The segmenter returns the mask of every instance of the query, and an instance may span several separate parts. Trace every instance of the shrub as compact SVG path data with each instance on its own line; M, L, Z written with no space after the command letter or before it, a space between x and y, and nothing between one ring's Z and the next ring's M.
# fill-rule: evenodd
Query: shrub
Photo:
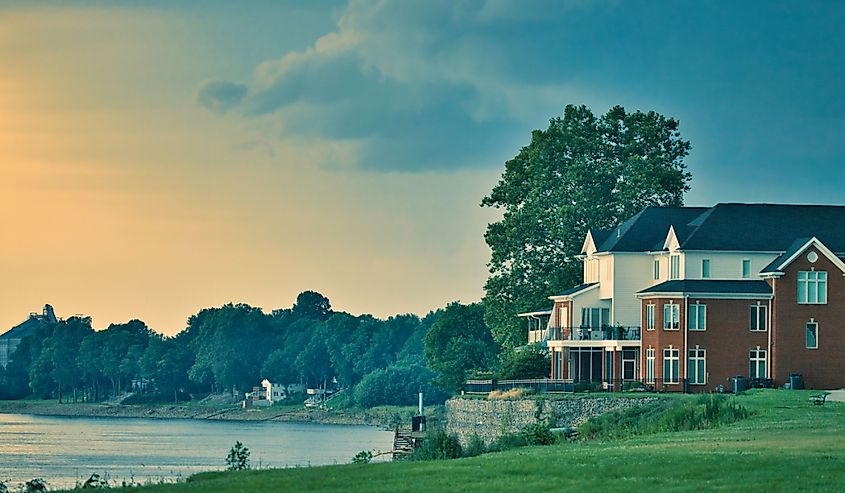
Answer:
M498 452L520 447L531 445L525 435L520 433L521 434L505 434L498 437L488 448L488 452Z
M551 431L550 426L546 423L540 422L528 426L523 429L522 433L525 437L529 445L550 445L556 442L556 436Z
M437 430L431 434L424 440L422 445L413 452L410 456L410 460L433 460L452 459L461 457L463 451L458 439L455 435L448 435L442 430Z
M517 350L513 350L503 353L500 357L500 367L498 373L498 379L521 379L544 378L549 377L550 365L550 359L547 350L539 344L533 344Z
M250 468L249 461L250 452L241 442L237 441L235 444L230 450L226 459L227 469L232 471L237 470L244 470Z
M470 437L467 444L463 449L463 457L472 457L477 456L483 454L487 452L487 447L484 442L477 434L473 433Z
M656 405L640 406L628 410L611 412L600 416L591 418L577 428L581 439L615 439L651 433L683 431L710 428L734 422L748 417L748 411L733 399L718 395L704 395L694 400L674 401L666 401Z
M505 400L519 399L530 393L526 389L520 388L514 388L504 391L493 391L488 394L487 399L490 400L498 400L496 399Z
M366 464L370 463L373 457L372 452L364 450L359 452L353 457L352 462L355 464Z

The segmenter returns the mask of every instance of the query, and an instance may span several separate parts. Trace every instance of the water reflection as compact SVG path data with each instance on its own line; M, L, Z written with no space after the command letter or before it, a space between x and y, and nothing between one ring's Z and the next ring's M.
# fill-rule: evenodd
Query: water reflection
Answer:
M226 454L237 439L250 449L253 467L289 467L348 463L357 452L363 450L388 450L392 443L392 433L366 426L328 425L305 423L213 421L121 418L44 417L8 414L0 414L0 480L11 486L36 477L45 477L51 488L73 486L77 480L84 481L93 473L108 476L113 482L132 481L142 483L189 476L196 472L223 468Z

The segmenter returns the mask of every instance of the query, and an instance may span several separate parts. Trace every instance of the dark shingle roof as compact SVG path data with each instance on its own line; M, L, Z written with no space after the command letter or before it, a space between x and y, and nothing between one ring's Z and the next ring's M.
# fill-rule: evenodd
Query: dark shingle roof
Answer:
M669 228L673 226L682 250L751 251L778 252L787 250L800 239L808 239L815 236L835 253L845 253L845 206L816 205L757 204L725 203L708 208L702 207L648 207L612 230L592 230L598 252L641 252L662 250Z
M778 267L781 263L795 254L809 242L812 238L796 238L793 242L786 250L784 253L777 257L769 264L761 270L761 274L770 274L779 272Z
M786 251L800 238L809 238L815 236L834 252L845 252L845 206L812 205L756 204L725 203L716 205L710 210L691 234L680 245L685 250L762 251Z
M662 250L670 226L674 226L678 235L685 231L685 225L709 209L704 207L671 207L655 206L646 208L623 223L617 228L609 231L609 235L600 243L594 231L593 235L598 252L637 252Z
M640 291L637 293L696 293L719 294L749 294L772 295L772 290L767 282L760 280L715 280L705 279L703 280L672 280L663 282Z

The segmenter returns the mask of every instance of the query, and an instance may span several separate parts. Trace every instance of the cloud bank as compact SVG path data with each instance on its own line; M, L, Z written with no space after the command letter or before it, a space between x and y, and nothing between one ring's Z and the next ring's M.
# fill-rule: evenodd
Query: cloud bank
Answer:
M529 129L542 127L568 103L590 105L598 113L617 103L632 109L654 110L682 120L682 132L693 141L692 163L697 155L725 171L753 162L777 163L822 152L821 161L843 151L842 142L817 129L841 128L845 105L839 89L845 68L841 61L845 43L835 20L845 14L844 7L825 3L749 5L690 2L593 2L538 0L351 0L340 14L336 27L308 47L259 64L247 83L215 80L200 86L196 102L211 110L265 123L273 137L286 142L315 142L350 150L346 160L359 168L392 171L416 171L499 166L530 139ZM797 131L808 138L795 139L792 157L766 144L770 134L796 135Z
M336 31L325 34L305 51L293 52L258 65L250 84L213 80L199 87L197 103L215 112L236 112L246 119L268 118L278 122L282 139L321 139L354 143L358 153L352 160L362 168L415 171L501 164L499 151L512 144L514 134L524 127L521 98L528 87L544 84L533 70L519 69L534 51L529 45L538 41L546 13L567 10L552 2L521 2L517 4L494 1L448 1L432 2L352 1L339 19ZM561 111L557 106L547 113L551 114ZM525 40L526 31L535 35ZM525 30L531 24L537 29Z

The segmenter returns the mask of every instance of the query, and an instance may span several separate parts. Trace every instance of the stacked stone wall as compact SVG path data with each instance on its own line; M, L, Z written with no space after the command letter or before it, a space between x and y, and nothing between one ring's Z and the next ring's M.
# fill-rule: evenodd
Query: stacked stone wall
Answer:
M521 432L527 426L541 422L547 423L554 427L566 427L577 426L591 417L596 416L612 411L632 408L638 406L655 404L660 398L647 396L641 397L612 397L574 396L570 398L552 400L544 399L496 399L492 400L459 398L451 399L446 402L446 433L457 435L462 444L466 444L472 435L478 435L486 444L490 444L503 434L512 434Z

